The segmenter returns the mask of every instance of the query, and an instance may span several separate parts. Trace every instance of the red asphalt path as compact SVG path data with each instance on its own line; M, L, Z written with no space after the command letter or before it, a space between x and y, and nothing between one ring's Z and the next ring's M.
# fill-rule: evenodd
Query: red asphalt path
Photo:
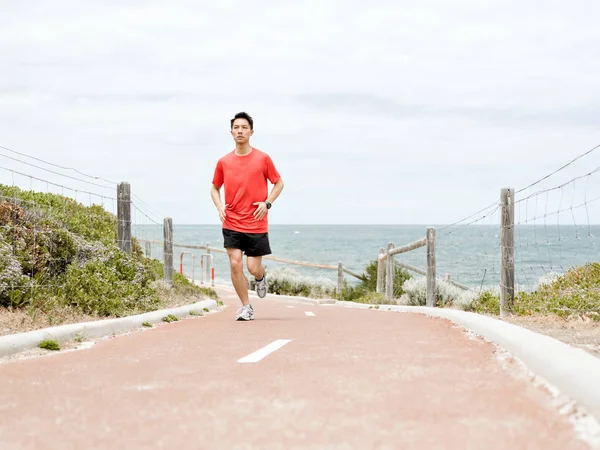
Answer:
M550 394L534 384L517 364L501 360L493 344L471 337L448 321L414 314L354 309L251 297L257 320L237 323L233 319L240 304L232 290L218 289L227 308L219 313L189 319L97 342L92 348L0 364L0 449L140 449L144 448L195 449L579 449L590 448L578 438L568 418L559 414ZM241 363L237 361L280 339L291 340L256 363Z

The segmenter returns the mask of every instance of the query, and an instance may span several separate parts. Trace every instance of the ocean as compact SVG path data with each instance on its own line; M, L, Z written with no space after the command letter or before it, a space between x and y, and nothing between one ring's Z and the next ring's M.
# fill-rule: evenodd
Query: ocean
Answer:
M273 256L320 264L337 265L339 261L350 270L360 274L368 263L376 259L380 247L386 248L390 241L397 247L422 239L426 234L427 226L421 225L278 225L270 225L269 234ZM576 265L598 260L598 238L600 234L600 225L570 226L517 225L515 229L515 284L526 290L534 289L539 278L553 272L562 273ZM441 277L447 274L453 279L474 288L498 286L500 276L500 228L496 225L481 225L455 226L457 227L436 226L436 257L437 275ZM222 249L221 225L174 225L173 227L173 241L175 245L207 245ZM267 269L286 268L302 276L314 278L324 277L336 282L337 270L311 268L266 260ZM200 276L200 255L205 251L174 247L173 261L175 270L179 271L181 252L192 252L196 258L193 268L191 255L185 254L183 260L183 270L185 274L198 280ZM228 258L226 254L214 252L215 283L230 285ZM132 234L140 239L163 241L162 226L154 225L133 226ZM426 248L422 247L410 252L397 255L397 259L422 269L426 269ZM162 259L162 244L152 244L152 257ZM359 282L353 277L345 273L345 278L351 283Z

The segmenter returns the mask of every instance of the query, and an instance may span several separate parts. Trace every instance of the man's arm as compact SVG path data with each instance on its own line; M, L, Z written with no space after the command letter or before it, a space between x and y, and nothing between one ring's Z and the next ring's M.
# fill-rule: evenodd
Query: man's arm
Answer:
M212 200L216 207L219 213L220 220L223 222L226 216L226 212L225 211L228 205L223 205L221 199L220 192L220 188L217 188L214 184L212 185L211 186L211 196Z
M284 179L280 178L279 179L274 185L272 189L270 194L266 200L270 203L272 204L278 197L283 189L284 185L283 180Z
M278 197L283 189L284 185L282 178L279 179L274 185L272 189L270 194L266 200L266 201L255 202L254 205L258 207L254 213L255 220L262 220L266 213L267 209L266 202L273 203Z
M211 184L211 197L214 204L217 208L218 210L222 205L222 203L220 193L220 188L218 188L213 184Z

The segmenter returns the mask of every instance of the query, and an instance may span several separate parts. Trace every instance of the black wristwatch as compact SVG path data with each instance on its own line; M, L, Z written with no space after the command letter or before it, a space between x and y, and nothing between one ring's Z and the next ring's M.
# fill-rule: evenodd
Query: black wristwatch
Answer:
M270 202L266 201L265 202L267 209L270 209L272 205Z

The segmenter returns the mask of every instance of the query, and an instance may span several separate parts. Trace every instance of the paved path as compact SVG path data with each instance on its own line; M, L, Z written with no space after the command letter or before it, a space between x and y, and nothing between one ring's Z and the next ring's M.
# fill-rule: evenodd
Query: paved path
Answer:
M140 449L145 448L202 449L584 449L567 418L558 414L549 394L532 383L517 365L502 360L491 344L470 337L447 321L418 315L252 298L257 318L252 322L234 322L233 318L239 303L231 291L219 290L227 307L224 311L98 342L90 349L32 359L13 361L0 366L0 449ZM273 352L254 354L265 347Z

